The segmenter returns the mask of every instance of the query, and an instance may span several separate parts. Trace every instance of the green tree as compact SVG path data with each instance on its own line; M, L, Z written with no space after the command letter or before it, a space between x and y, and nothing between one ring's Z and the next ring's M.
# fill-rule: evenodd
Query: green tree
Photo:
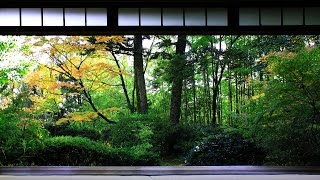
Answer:
M172 66L176 66L176 70L172 72L173 78L174 76L172 83L171 96L170 117L170 121L174 124L178 124L180 119L181 109L182 89L183 83L183 79L186 77L183 77L184 73L182 73L185 69L186 62L185 57L185 52L187 41L187 39L185 35L178 35L178 39L176 43L176 55L172 60Z
M267 69L271 80L265 84L264 90L252 101L253 110L251 114L250 122L243 124L243 129L257 139L265 148L269 150L269 160L276 164L287 165L320 165L320 153L319 149L320 141L320 79L318 76L320 73L320 48L305 49L297 53L287 52L275 53L267 56L268 65Z

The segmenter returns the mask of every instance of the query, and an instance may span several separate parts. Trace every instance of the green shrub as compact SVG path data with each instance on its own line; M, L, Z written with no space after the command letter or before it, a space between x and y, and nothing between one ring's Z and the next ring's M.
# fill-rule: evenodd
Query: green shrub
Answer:
M37 151L33 156L34 157L29 159L29 164L32 164L42 166L92 166L90 165L99 166L120 166L143 165L157 165L158 163L156 158L151 154L144 154L142 158L134 156L133 152L128 149L121 149L108 147L107 145L92 141L87 138L77 137L64 136L60 137L47 138L44 142L44 146Z
M145 152L142 154L136 155L136 154L134 151L133 154L131 153L133 157L133 163L132 161L131 165L138 166L159 166L160 164L160 156L158 154L151 152ZM130 149L129 149L130 151L132 150Z
M109 142L115 147L131 147L136 146L147 143L150 143L153 133L151 127L153 121L152 116L135 114L135 115L128 116L120 118L118 122L110 129L110 137Z
M29 165L25 163L25 158L27 158L29 153L34 153L42 143L42 140L47 137L48 133L42 126L41 122L37 120L27 119L19 119L19 115L16 113L11 113L10 110L0 111L0 153L1 151L0 160L0 165L6 166L17 165Z
M79 127L72 127L68 125L51 125L53 126L48 126L47 128L52 136L66 136L79 137L83 137L88 138L92 140L97 141L102 140L102 134L96 130L92 129L93 128Z
M162 121L155 121L152 127L154 134L152 142L155 150L157 152L163 156L186 156L191 148L193 148L196 144L196 142L218 130L211 127L200 126L192 124L184 124L172 125L172 123L168 121Z
M244 138L240 133L234 132L223 132L225 133L220 133L216 135L211 136L207 138L192 149L186 158L186 165L197 165L201 166L216 165L259 165L263 163L266 153L262 149L257 147L255 144Z
M154 136L152 129L152 122L154 121L154 117L149 115L143 115L135 114L130 116L122 117L119 122L109 129L111 130L107 132L108 142L114 147L122 149L126 149L134 158L134 164L145 165L159 164L160 157L157 153L153 151L152 137Z

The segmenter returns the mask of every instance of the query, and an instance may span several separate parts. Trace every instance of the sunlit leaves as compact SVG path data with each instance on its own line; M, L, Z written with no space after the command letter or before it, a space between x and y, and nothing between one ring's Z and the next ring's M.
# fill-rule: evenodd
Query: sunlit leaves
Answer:
M67 115L67 117L59 119L56 123L57 125L72 121L77 122L91 121L96 118L98 117L97 113L93 112L73 112L75 113L71 113Z
M28 71L32 63L32 61L23 55L24 46L20 44L19 38L11 37L5 37L0 43L0 109L4 109L11 105L13 101L21 92L22 84L21 82L23 78Z
M49 93L54 96L53 98L55 103L60 106L64 106L63 102L67 100L70 96L84 98L92 105L90 91L103 91L112 86L116 83L115 79L120 73L125 74L125 72L111 64L109 52L107 51L105 42L120 42L124 39L120 37L106 36L95 36L96 41L93 43L88 40L93 37L79 36L58 36L50 37L37 37L33 43L33 46L43 55L39 57L44 57L48 60L43 61L39 61L39 65L34 72L29 73L26 79L26 83L32 88L36 89L35 97L47 97ZM70 113L66 119L76 121L88 120L97 118L89 114L80 115L68 112ZM33 102L38 106L42 106L37 101L33 100Z
M76 112L72 113L69 113L66 117L62 118L61 118L55 123L58 125L70 122L80 122L91 121L97 118L98 116L99 115L95 112ZM120 108L113 107L112 108L108 108L101 112L99 112L107 115L115 111L118 111L119 109Z
M269 79L260 94L253 97L255 101L253 105L252 122L247 125L252 126L245 131L252 133L252 136L258 139L264 147L271 152L269 157L273 161L283 165L298 164L311 164L320 152L316 150L319 145L319 124L320 110L319 106L320 98L320 80L319 76L320 72L320 48L309 49L311 48L296 52L282 51L284 52L268 54L265 59L268 63L268 77ZM259 95L264 94L264 96Z

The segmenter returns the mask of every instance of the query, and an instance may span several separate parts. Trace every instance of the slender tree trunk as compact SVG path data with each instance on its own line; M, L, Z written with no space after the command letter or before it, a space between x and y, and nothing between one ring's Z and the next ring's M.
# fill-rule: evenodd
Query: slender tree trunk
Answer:
M182 72L184 69L181 64L185 64L185 58L183 58L183 57L185 53L186 44L187 40L186 39L186 35L178 35L178 40L176 44L176 55L178 56L176 62L180 65L181 69L178 70L180 71L174 72L174 77L172 85L171 100L170 115L170 119L173 124L178 124L180 119L181 109L181 98L183 81L184 77L182 77Z
M235 89L236 87L235 94L235 99L236 103L235 101L236 110L236 114L239 114L239 93L238 82L238 78L239 78L237 74L235 76Z
M220 88L223 75L226 66L225 64L221 66L220 75L219 77L217 74L216 74L214 78L213 94L212 105L212 125L215 126L216 126L217 122L217 120L219 120L217 116L218 108L218 100L219 90ZM216 71L218 72L217 68ZM216 65L219 66L219 64Z
M250 83L251 87L251 97L254 96L255 96L254 85L254 80L253 82L254 79L253 72L251 69L251 78L252 82Z
M121 85L127 102L127 105L131 113L134 113L135 109L134 108L134 104L131 104L131 103L127 89L126 84L124 78L122 74L122 72L119 61L114 53L112 53L112 55L115 61L119 71L120 72L119 76L121 81Z
M243 94L242 103L242 107L245 107L246 102L247 94L246 95L247 87L245 80L243 83L243 87L242 90L243 88L242 96ZM246 110L243 108L242 108L242 109Z
M222 96L222 87L220 82L219 89L219 93L218 97L219 101L219 109L218 113L219 125L222 126L223 124L222 119L223 111Z
M133 105L135 110L136 110L135 107L135 99L136 85L136 78L135 77L137 76L134 75L134 82L133 86L134 86L131 93L132 101L132 105Z
M220 126L221 126L221 122L220 121L221 116L220 101L220 88L218 88L217 99L217 125Z
M217 100L218 92L216 88L216 86L213 93L212 106L212 114L213 112L212 121L212 126L213 126L215 127L217 123Z
M217 62L215 65L215 70L213 72L213 88L212 105L212 126L214 126L215 127L217 123L217 105L218 89L218 82L217 78L218 68L219 64ZM218 59L217 61L219 61Z
M214 128L217 124L217 116L218 106L217 108L218 102L218 97L220 82L221 82L225 66L224 64L223 66L220 57L220 55L216 55L213 53L212 54L212 56L217 58L213 58L212 59L212 66L213 71L212 73L213 83L213 87L212 106L212 126L214 126ZM222 52L221 48L222 38L220 35L219 44L219 51ZM211 46L212 52L214 48L213 42L211 42ZM220 69L220 77L219 74L219 67ZM216 63L214 63L214 60L216 59Z
M263 71L261 69L259 72L259 77L260 81L263 81L264 80L263 76L264 77Z
M188 93L187 84L187 80L184 80L183 90L184 94L183 94L185 106L184 110L183 114L184 112L184 118L185 122L191 123L189 122L188 113L189 111L188 106Z
M233 120L231 114L233 111L233 100L232 85L232 79L231 70L229 66L229 71L228 86L228 91L229 107L229 124L232 128L233 124Z
M193 71L192 82L193 98L193 123L196 123L197 121L197 111L196 107L197 109L196 100L196 92L195 77L195 71L194 73L195 69L194 66L195 66L193 63Z
M141 108L141 102L139 92L139 86L137 84L137 72L134 72L134 78L135 90L134 88L137 103L137 107L138 113L141 113L142 115Z
M207 94L208 92L207 99L207 103L208 107L207 107L209 110L209 116L206 122L205 121L206 125L208 125L211 118L212 118L212 114L211 101L210 85L209 81L210 81L209 77L209 73L208 70L206 75L207 77L207 86L206 84L207 88Z
M203 107L204 111L203 122L204 123L206 122L208 117L209 117L209 113L208 110L209 109L211 108L208 108L208 104L211 104L209 103L208 103L208 99L207 84L207 77L206 79L207 75L206 69L204 66L202 72L203 80L203 91L204 89L203 96Z
M144 72L143 56L142 51L143 53L142 40L142 36L140 35L135 35L134 38L134 66L136 86L137 103L137 107L138 113L145 114L148 112L148 107L147 98L145 81Z

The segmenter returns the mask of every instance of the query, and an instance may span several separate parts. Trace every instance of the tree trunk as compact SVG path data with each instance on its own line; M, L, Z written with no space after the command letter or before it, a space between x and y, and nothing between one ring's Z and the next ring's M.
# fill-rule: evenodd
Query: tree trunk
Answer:
M189 112L188 105L188 97L187 82L188 81L184 80L184 84L183 86L184 92L184 96L183 94L184 98L185 105L184 112L183 110L185 122L188 122L189 124L188 117L188 110Z
M216 86L213 93L212 106L212 114L213 112L212 117L212 126L215 127L217 123L217 101L218 91Z
M235 99L236 103L235 101L236 110L236 114L239 114L239 88L237 87L239 87L238 83L239 85L238 80L239 77L236 73L235 75L235 89L236 87L235 92Z
M193 62L193 71L192 82L193 98L193 123L195 124L197 121L197 117L196 119L197 115L197 111L196 107L197 109L196 100L196 92L195 77L195 65ZM200 105L199 107L201 107Z
M203 121L204 125L207 121L209 117L209 111L210 107L209 109L208 107L210 103L208 99L209 97L208 98L207 85L207 70L206 72L207 68L205 67L204 66L202 71L203 81L203 91L204 89L203 96L203 106L204 112Z
M184 77L182 76L184 68L183 66L178 66L182 68L175 72L174 73L174 78L172 84L171 100L170 115L170 119L173 124L178 124L180 119L181 109L181 101L182 89L183 81ZM178 35L178 40L176 44L176 52L177 58L176 63L179 63L180 65L185 64L185 58L183 58L184 54L185 54L186 42L186 35Z
M119 61L114 53L112 51L112 55L116 63L118 69L120 73L119 76L121 81L121 85L127 102L127 105L131 113L134 113L135 109L134 108L134 104L131 104L131 103L127 89L126 85L122 72Z
M206 122L205 123L207 126L210 122L211 117L212 119L212 115L211 100L210 85L209 81L210 81L209 77L209 73L208 70L206 75L207 77L207 85L206 85L208 95L207 93L207 106L209 107L207 107L209 110L209 116Z
M217 105L219 105L218 118L219 122L219 126L222 126L223 124L222 119L223 113L222 94L222 86L220 83L219 87L219 91L218 95L219 93L218 97L219 101L218 100L219 104Z
M233 120L231 115L233 111L233 99L232 84L232 76L231 72L230 65L228 66L229 70L228 86L228 92L229 108L229 126L233 127Z
M135 35L134 38L134 70L136 85L137 105L138 108L137 109L138 113L145 114L148 112L148 108L147 99L146 89L144 73L143 57L142 50L143 52L142 41L142 36L140 35Z

